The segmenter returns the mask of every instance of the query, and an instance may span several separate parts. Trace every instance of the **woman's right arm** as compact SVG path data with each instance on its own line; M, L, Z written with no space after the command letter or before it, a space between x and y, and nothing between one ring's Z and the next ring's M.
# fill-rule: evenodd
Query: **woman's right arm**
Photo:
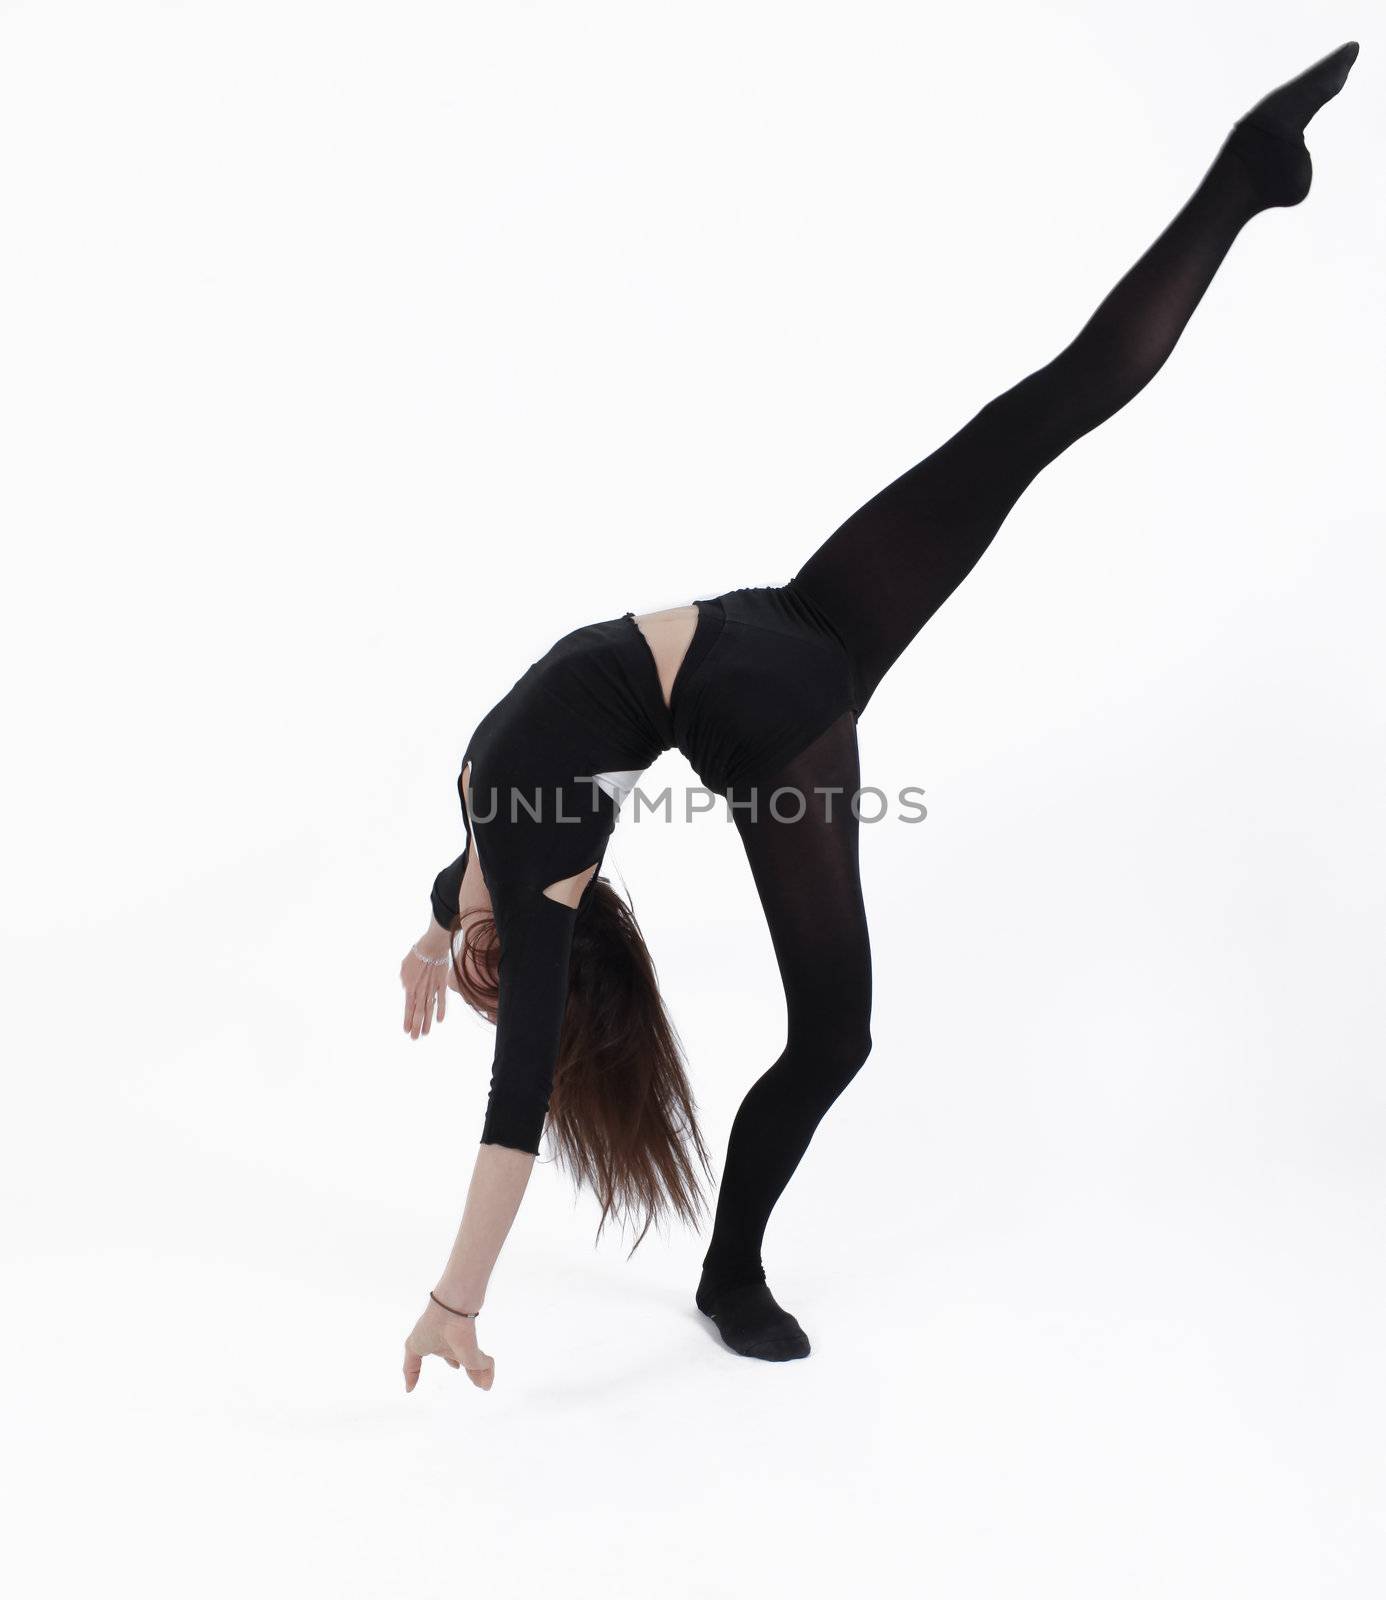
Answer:
M434 1294L455 1312L479 1311L497 1258L517 1214L539 1147L552 1089L567 995L568 972L575 908L535 891L497 900L502 954L496 1048L482 1136L461 1226ZM495 1364L478 1346L473 1318L455 1315L430 1301L406 1343L404 1374L407 1391L416 1385L424 1356L436 1353L454 1367L464 1367L478 1387L490 1388Z
M537 1155L551 1095L568 992L568 976L574 920L588 871L552 886L553 894L512 886L492 904L483 882L484 905L469 898L468 883L481 875L474 849L457 891L445 885L447 905L435 904L435 925L456 891L464 919L470 909L490 911L496 918L500 955L496 1048L482 1136L462 1220L447 1264L434 1291L441 1306L431 1299L406 1342L404 1373L407 1392L416 1386L424 1356L436 1353L455 1367L463 1367L478 1387L491 1388L495 1363L477 1345L475 1319L454 1314L480 1310L492 1270L516 1216ZM438 927L446 946L452 936Z
M481 1144L476 1160L461 1222L449 1258L434 1290L438 1300L457 1311L481 1311L489 1279L522 1200L536 1159L532 1153L496 1144ZM403 1371L407 1393L417 1385L424 1356L439 1355L452 1367L465 1369L475 1385L489 1390L494 1378L494 1360L477 1345L476 1320L451 1314L430 1300L407 1340Z

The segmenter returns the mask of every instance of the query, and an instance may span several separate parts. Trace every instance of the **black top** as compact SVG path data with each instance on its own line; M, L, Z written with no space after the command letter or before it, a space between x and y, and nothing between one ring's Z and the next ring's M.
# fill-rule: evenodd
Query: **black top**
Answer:
M470 739L461 766L469 766L470 815L464 801L467 849L434 880L433 915L444 928L452 926L469 851L476 847L501 946L496 1048L482 1141L538 1151L566 1003L573 924L591 892L590 882L577 909L544 895L544 889L601 862L618 813L617 801L593 780L598 773L642 771L674 743L670 710L665 706L654 657L631 614L579 628L558 641L484 718Z
M432 906L438 924L451 928L470 851L475 846L492 905L500 946L497 1038L482 1140L538 1153L566 1006L573 926L593 891L590 882L575 909L545 895L545 888L600 864L620 809L617 801L594 780L598 774L640 772L675 745L687 755L702 783L719 793L757 779L803 747L854 699L846 655L824 616L793 585L742 590L697 602L700 618L665 707L654 656L632 613L572 631L533 664L475 729L462 760L471 802L463 805L468 848L434 880Z

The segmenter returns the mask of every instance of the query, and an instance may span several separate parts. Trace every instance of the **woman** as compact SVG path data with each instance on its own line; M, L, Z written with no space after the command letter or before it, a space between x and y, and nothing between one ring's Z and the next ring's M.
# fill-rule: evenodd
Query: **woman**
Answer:
M468 849L434 883L432 923L402 963L406 1029L415 1039L443 1017L449 983L498 1028L483 1137L454 1249L405 1347L406 1390L432 1353L489 1389L495 1364L478 1346L474 1321L528 1180L546 1120L559 1155L617 1216L696 1219L707 1160L678 1050L636 922L598 870L623 797L662 750L678 747L706 787L728 798L763 906L786 993L785 1051L749 1091L734 1121L709 1245L695 1298L733 1352L770 1361L807 1356L810 1343L794 1317L777 1304L765 1280L760 1251L767 1220L825 1113L864 1062L870 1047L871 955L858 875L856 723L887 670L981 556L1016 500L1042 468L1133 398L1163 365L1241 228L1260 211L1302 202L1312 180L1304 126L1344 84L1359 47L1350 42L1264 98L1235 125L1190 200L1058 357L985 406L958 434L864 505L781 587L737 590L670 611L591 624L561 639L484 719L469 743L459 781Z

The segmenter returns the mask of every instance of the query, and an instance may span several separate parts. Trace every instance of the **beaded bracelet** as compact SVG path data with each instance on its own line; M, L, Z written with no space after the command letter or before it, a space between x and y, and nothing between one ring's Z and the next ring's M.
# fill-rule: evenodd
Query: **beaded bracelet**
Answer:
M451 961L451 955L445 955L434 958L424 955L416 944L411 947L411 951L422 963L431 967L439 967L449 965Z

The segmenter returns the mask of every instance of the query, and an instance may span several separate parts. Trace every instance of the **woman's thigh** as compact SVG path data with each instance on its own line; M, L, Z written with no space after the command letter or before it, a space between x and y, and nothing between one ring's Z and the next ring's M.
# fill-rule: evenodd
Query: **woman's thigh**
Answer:
M854 804L860 781L854 716L848 711L769 780L744 793L732 792L733 813L763 909L784 987L791 1040L809 1035L850 1053L863 1043L869 1027L871 992L870 940L859 872L859 825Z

